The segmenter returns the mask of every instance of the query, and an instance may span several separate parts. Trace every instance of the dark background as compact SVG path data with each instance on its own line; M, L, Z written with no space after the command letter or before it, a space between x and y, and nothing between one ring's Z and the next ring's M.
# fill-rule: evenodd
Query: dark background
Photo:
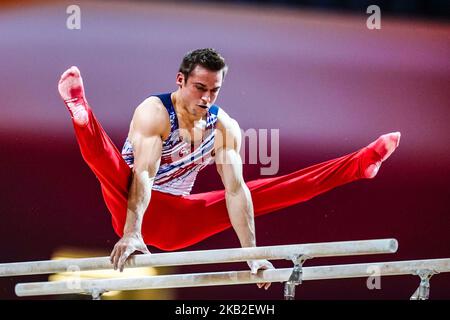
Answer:
M73 64L82 70L88 98L98 118L120 150L123 144L134 109L148 94L175 90L175 75L182 57L187 51L202 47L214 47L225 56L230 69L217 103L239 122L243 129L280 129L280 175L357 150L387 131L402 131L401 148L383 165L376 179L346 185L299 205L257 218L256 223L258 245L270 245L369 239L392 237L399 240L399 251L392 255L349 257L311 260L306 266L332 264L405 260L450 257L449 198L450 45L447 1L408 1L348 2L340 7L333 1L320 1L318 6L307 0L293 6L283 3L208 2L121 2L117 1L73 2L32 1L28 2L3 2L0 13L0 183L0 262L7 262L49 259L56 250L65 247L102 251L106 256L118 239L112 230L109 213L103 202L98 182L83 161L76 143L69 115L59 98L56 85L61 73ZM365 278L305 282L297 291L297 299L408 299L419 284L418 276L383 277L381 290L367 290ZM282 284L274 284L269 291L259 290L253 285L177 289L174 297L184 299L282 299ZM185 250L237 247L239 243L233 231L229 229ZM431 279L431 299L450 299L450 276L442 273ZM213 165L200 174L194 192L223 188ZM0 299L15 299L14 286L18 281L47 280L46 276L0 279ZM382 30L366 29L366 5L380 4L382 15ZM82 30L67 30L66 7L78 3L82 12ZM224 265L179 267L178 273L224 270ZM260 165L245 165L245 180L258 179ZM227 269L245 269L246 264L231 264ZM276 266L289 266L287 262L277 262Z
M413 17L424 17L434 19L440 19L445 20L450 18L450 2L445 0L211 0L192 0L191 3L225 3L241 5L247 4L271 7L283 7L289 9L312 9L325 11L344 12L366 12L366 8L371 5L377 5L381 8L383 13L390 16Z

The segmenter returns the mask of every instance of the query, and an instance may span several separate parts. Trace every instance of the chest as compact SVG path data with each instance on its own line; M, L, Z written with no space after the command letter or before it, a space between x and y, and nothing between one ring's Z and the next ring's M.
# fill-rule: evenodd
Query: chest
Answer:
M215 153L214 151L216 146L215 129L210 128L201 132L195 132L190 134L181 130L175 130L163 144L162 163L171 163L181 161L185 162L186 164L191 163L193 158L197 162L202 163L206 161L210 158L214 158Z
M187 144L191 144L195 146L197 146L201 144L205 139L205 138L208 134L209 129L205 128L196 128L196 127L188 129L186 128L180 127L178 130L178 134L179 140Z

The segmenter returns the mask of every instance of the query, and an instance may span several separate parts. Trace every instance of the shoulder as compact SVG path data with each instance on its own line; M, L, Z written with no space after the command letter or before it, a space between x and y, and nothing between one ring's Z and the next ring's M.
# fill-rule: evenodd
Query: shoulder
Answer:
M218 148L222 147L233 148L239 152L241 141L241 132L240 127L237 121L230 116L221 108L218 114L218 119L216 127L217 131L216 132L216 147Z
M157 97L152 96L146 99L137 106L135 110L135 115L138 116L152 115L152 117L162 118L166 115L168 119L168 114L165 107L160 99ZM160 120L162 119L157 119Z
M232 130L233 131L240 130L240 127L238 122L234 119L227 113L225 111L223 108L219 108L217 116L217 129L224 131Z
M152 135L157 134L162 135L166 131L168 126L170 131L170 123L169 116L165 107L159 98L153 96L146 99L137 106L134 113L132 121L132 126L134 130L138 131L143 134L148 135Z

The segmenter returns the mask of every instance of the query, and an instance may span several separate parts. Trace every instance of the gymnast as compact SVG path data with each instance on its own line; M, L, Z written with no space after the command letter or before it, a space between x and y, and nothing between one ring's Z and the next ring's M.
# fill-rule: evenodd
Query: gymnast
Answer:
M112 216L113 229L120 238L114 247L110 257L114 268L123 271L124 265L129 256L135 252L150 253L147 244L169 252L190 246L230 227L235 231L242 247L256 247L254 217L273 212L304 201L341 185L360 179L370 179L375 177L381 165L399 145L400 133L395 132L382 135L370 144L350 154L281 176L268 177L246 182L243 178L243 167L240 155L241 135L239 124L215 103L228 68L223 57L215 49L205 48L188 52L182 60L176 79L177 91L150 96L137 106L131 121L128 136L120 153L101 126L87 101L80 71L75 65L63 73L58 84L58 90L71 116L76 137L82 156L99 181L105 203ZM191 191L199 171L214 161L225 189L192 195ZM260 269L274 268L268 260L247 261L253 275ZM267 289L271 283L257 284Z

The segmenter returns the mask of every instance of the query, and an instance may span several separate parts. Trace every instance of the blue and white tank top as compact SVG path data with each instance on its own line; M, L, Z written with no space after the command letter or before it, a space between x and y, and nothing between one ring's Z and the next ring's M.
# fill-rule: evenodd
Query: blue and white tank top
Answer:
M177 116L172 102L170 93L156 95L162 102L168 111L171 127L171 131L167 139L163 141L160 165L152 189L162 192L169 193L175 195L189 195L196 179L198 172L209 164L214 161L215 153L214 149L215 131L219 107L213 104L208 110L207 115L206 126L202 141L198 142L194 145L181 139ZM134 162L134 157L132 145L128 138L127 138L122 149L122 157L132 169Z

